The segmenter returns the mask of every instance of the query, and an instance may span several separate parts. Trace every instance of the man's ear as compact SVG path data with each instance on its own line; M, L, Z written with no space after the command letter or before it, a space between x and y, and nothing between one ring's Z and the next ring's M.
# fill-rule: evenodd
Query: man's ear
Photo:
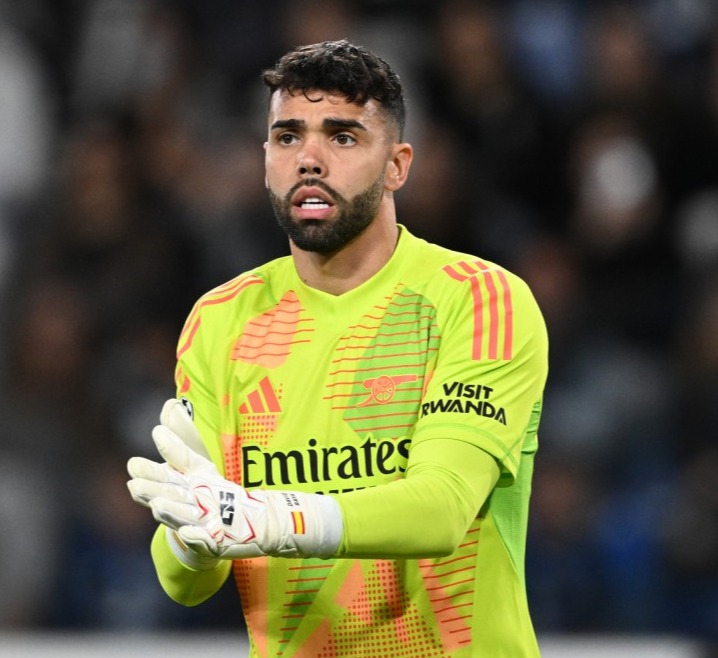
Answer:
M268 181L266 174L265 175L264 180L265 188L269 190L269 186ZM266 157L266 153L268 146L268 142L264 142L263 145L264 152L265 154L265 159ZM266 166L265 169L266 171Z
M391 146L390 157L387 166L385 181L385 188L389 191L393 192L401 188L406 182L413 157L413 147L408 143L396 143Z

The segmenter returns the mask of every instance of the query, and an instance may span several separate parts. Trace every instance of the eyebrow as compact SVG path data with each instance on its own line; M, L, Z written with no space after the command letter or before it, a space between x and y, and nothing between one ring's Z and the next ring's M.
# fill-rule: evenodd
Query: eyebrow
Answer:
M305 124L304 120L290 119L285 120L278 120L274 122L271 126L271 130L278 129L297 129L304 126Z
M323 121L323 128L344 129L356 128L363 131L367 131L366 126L357 120L340 119L332 118L328 118Z
M324 129L340 130L353 128L358 130L367 131L366 126L360 122L356 120L333 118L327 118L323 120L322 125ZM288 119L284 120L276 120L271 126L271 130L282 129L297 129L304 128L306 124L305 120L293 119Z

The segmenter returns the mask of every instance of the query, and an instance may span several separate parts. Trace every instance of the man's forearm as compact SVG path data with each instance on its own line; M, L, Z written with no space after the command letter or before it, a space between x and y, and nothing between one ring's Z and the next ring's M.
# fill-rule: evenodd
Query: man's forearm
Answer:
M336 496L344 517L344 536L339 551L341 557L376 558L417 558L447 555L454 551L498 480L499 466L493 457L479 448L460 441L448 439L437 439L424 442L413 449L412 462L406 478L389 484L342 494Z

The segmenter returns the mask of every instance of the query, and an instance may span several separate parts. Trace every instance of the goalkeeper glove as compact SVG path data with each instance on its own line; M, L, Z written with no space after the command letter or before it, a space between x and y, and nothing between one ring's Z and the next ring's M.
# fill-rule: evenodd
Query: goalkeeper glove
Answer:
M337 502L329 496L292 491L256 490L248 491L239 485L223 478L208 457L198 432L183 405L173 398L165 403L160 418L161 424L153 428L152 437L159 452L166 462L161 464L139 457L130 458L128 465L130 494L136 502L150 508L155 519L167 527L170 546L179 559L194 569L209 569L216 565L218 559L235 559L270 555L288 557L328 557L334 554L340 543L343 529L343 519Z

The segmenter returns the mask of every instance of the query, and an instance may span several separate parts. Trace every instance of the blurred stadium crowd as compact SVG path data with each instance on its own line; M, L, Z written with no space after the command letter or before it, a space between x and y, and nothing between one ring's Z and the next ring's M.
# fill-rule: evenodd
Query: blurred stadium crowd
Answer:
M173 395L174 345L185 317L198 294L288 249L272 216L263 185L264 93L258 74L290 46L343 36L374 49L394 65L404 81L410 108L409 135L417 154L408 186L397 195L400 221L425 238L498 261L528 279L544 311L551 336L551 367L535 478L527 568L531 602L538 633L670 633L718 641L718 6L711 0L638 0L617 3L582 0L261 0L0 0L0 391L0 628L118 630L241 627L234 591L189 612L167 601L156 583L147 548L155 524L126 494L124 462L131 453L154 457L149 434L163 401Z

